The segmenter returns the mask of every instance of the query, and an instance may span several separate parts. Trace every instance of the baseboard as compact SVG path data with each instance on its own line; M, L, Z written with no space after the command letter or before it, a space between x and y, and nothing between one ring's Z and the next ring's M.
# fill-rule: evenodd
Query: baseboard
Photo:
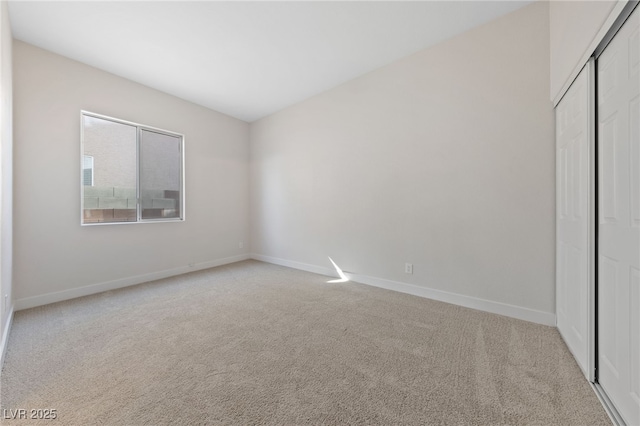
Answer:
M352 274L351 277L354 281L378 287L414 295L461 306L492 313L549 326L555 326L555 314L534 310L527 308L455 293L448 292L415 285L378 278Z
M346 273L350 280L360 283L386 289L453 304L478 310L554 327L557 323L555 314L489 300L434 289L365 275ZM258 254L251 254L252 259L329 276L336 276L336 272L332 269Z
M252 259L287 267L291 268L328 276L337 277L335 269L326 267L322 267L318 266L294 261L278 258L257 254L251 254L250 257ZM353 274L346 274L351 277Z
M245 260L251 257L247 254L244 254L235 256L213 260L175 268L104 282L81 287L24 298L15 300L15 311L26 309L94 294L156 280L223 265Z
M11 306L5 327L3 331L2 338L0 341L0 375L2 370L4 363L9 337L10 332L13 319L14 310L14 306Z
M26 309L107 291L199 270L205 269L249 259L253 259L322 275L336 277L334 269L258 254L244 254L234 256L161 271L124 278L62 291L45 294L16 300L14 304L15 311ZM556 320L555 314L512 305L410 284L357 274L346 273L350 280L369 285L440 301L479 310L550 326L555 326Z

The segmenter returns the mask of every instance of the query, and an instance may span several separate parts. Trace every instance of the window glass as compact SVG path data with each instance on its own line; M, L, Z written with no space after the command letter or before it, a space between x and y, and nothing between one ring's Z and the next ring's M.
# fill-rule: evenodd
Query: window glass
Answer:
M136 155L137 127L100 118L83 115L83 223L127 222L137 220L136 208L136 188L137 174ZM86 168L87 157L91 157L92 169L91 185L88 184Z
M173 218L180 217L181 181L181 138L174 136L142 129L140 135L140 181L141 215L142 219L165 218Z

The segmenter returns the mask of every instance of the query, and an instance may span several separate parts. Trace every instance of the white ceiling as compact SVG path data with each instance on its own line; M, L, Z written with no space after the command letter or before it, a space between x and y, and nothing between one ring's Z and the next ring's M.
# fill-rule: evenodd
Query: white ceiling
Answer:
M15 38L249 122L268 115L335 86L522 7L531 1L380 1L298 2L146 1L9 1L9 14Z

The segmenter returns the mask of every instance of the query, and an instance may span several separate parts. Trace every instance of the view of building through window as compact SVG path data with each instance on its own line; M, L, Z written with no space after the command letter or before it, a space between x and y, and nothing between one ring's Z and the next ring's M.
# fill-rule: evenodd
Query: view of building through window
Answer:
M183 138L179 135L88 113L82 113L82 212L82 224L130 222L145 220L174 219L182 219L182 148Z
M83 155L83 185L88 186L93 186L93 157L89 155Z

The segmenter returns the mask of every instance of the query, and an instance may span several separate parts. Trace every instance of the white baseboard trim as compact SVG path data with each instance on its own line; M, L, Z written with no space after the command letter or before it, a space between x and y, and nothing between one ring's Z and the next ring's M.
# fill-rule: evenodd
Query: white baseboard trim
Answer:
M243 254L235 256L197 263L192 266L183 266L151 273L145 274L94 284L81 287L24 298L16 300L14 305L16 311L26 309L94 294L165 278L214 267L246 260L251 258L249 254Z
M274 264L300 270L333 277L337 277L335 269L308 264L274 257L257 254L250 254L251 259L262 261L268 263ZM351 277L351 274L346 274Z
M352 281L390 290L444 302L473 309L501 315L540 324L556 327L556 315L551 313L479 298L434 289L370 276L350 273L345 273ZM251 254L252 259L328 276L337 276L333 269L321 267L304 263L257 254Z
M0 375L2 370L4 363L8 342L10 332L13 319L14 312L14 308L12 304L9 313L8 318L3 331L2 338L0 341Z
M372 277L356 275L352 275L354 281L378 287L444 302L478 310L510 317L535 323L551 326L555 326L556 320L555 314L534 310L527 308L455 293L399 282Z

